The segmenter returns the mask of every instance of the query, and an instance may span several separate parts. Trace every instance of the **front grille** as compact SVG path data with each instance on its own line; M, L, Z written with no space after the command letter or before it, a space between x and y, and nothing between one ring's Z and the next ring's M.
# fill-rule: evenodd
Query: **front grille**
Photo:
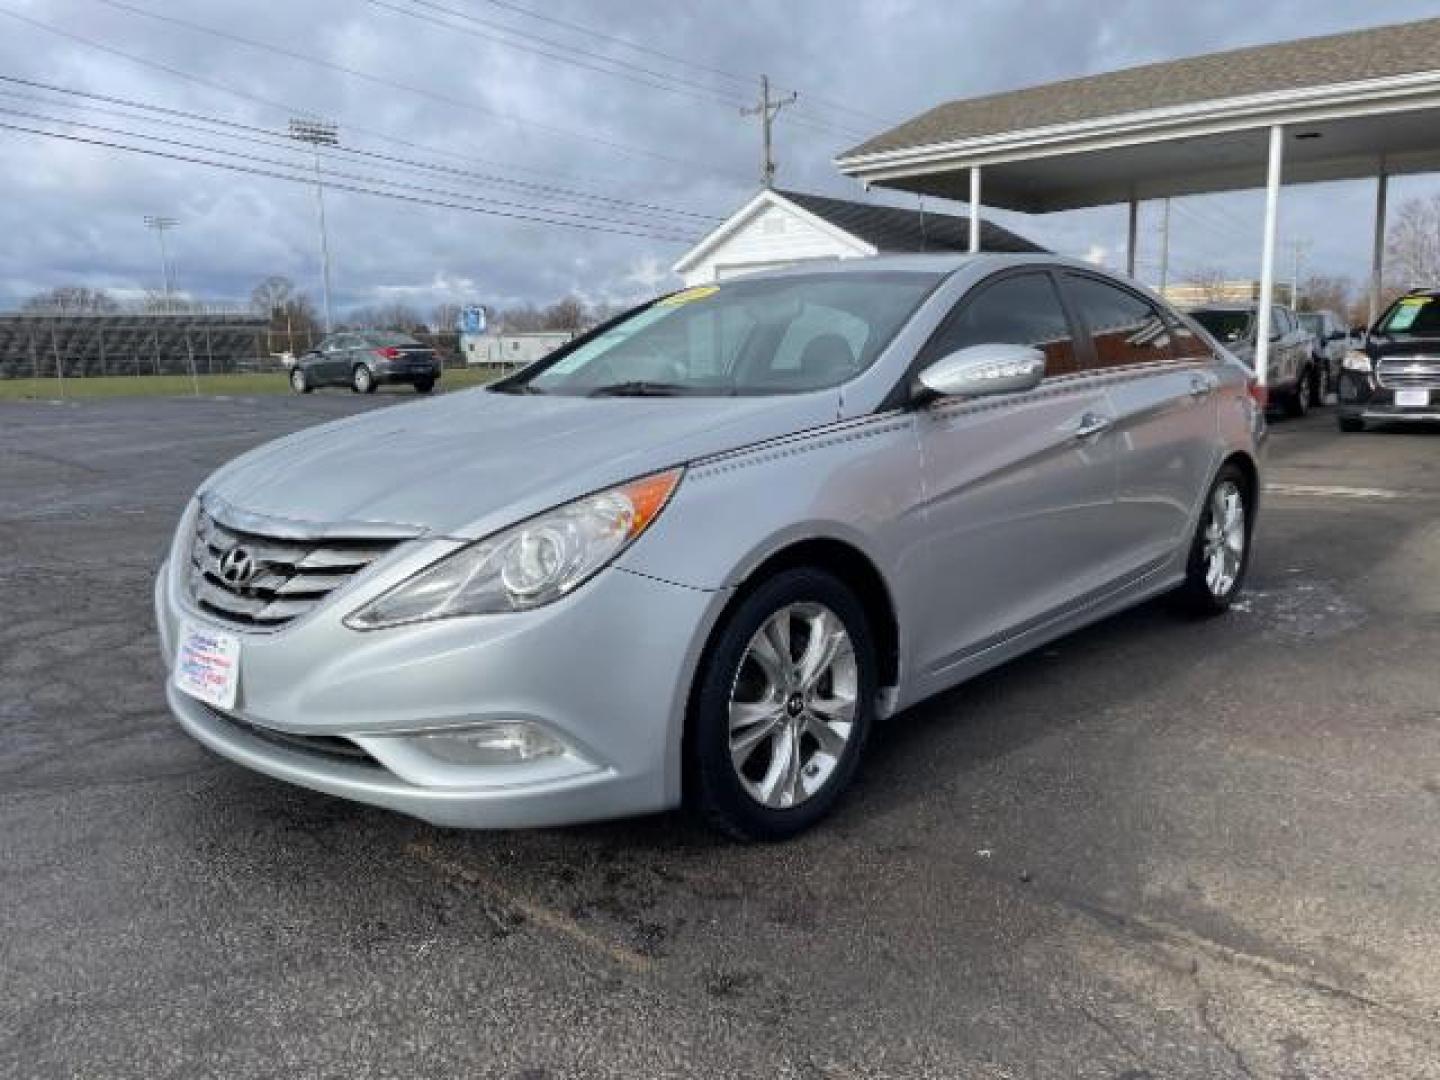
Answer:
M301 539L270 535L234 527L201 509L192 545L189 591L200 610L246 628L275 629L303 615L393 547L397 541L391 539L330 537Z
M299 735L259 726L208 705L204 705L206 712L215 719L225 724L236 728L248 735L278 747L332 760L376 768L382 768L379 762L357 744L338 736Z
M1440 389L1440 359L1412 357L1381 359L1377 369L1377 378L1380 385L1388 389Z

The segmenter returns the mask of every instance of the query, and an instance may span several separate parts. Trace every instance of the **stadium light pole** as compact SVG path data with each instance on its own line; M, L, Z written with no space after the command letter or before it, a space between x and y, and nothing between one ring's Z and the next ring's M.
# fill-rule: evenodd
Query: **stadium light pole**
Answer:
M330 272L330 260L328 244L320 153L321 146L338 147L338 129L334 123L294 117L289 123L289 137L311 145L314 157L315 186L317 201L322 271L322 281L325 331L328 336L332 331Z
M144 220L145 225L156 233L159 243L162 274L162 289L166 313L173 311L171 274L165 239L165 232L178 226L178 221L171 217L155 215L145 215Z

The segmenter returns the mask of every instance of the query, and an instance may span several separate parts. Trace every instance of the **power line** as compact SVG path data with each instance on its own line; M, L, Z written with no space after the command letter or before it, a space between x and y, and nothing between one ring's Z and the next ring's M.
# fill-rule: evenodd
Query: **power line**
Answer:
M694 237L671 236L613 227L601 223L558 220L533 214L491 209L468 204L371 188L358 183L331 181L330 188L380 197L413 204L438 207L527 222L688 244ZM203 165L230 171L307 184L312 182L308 177L227 161L217 161L184 154L41 129L0 121L0 129L182 162ZM246 155L229 153L228 156L246 159ZM283 168L296 168L288 163L281 163Z
M311 110L291 102L280 101L128 52L118 48L0 7L0 14L45 32L141 66L161 71L176 78L258 104L288 116ZM496 163L458 152L427 145L348 122L347 128L387 143L464 162L492 166ZM564 175L510 164L512 170L543 176ZM155 108L177 115L187 115L180 111L140 105L136 107ZM99 94L100 99L125 103L124 99L106 98ZM597 195L591 197L608 201L624 202ZM669 213L670 208L646 207ZM44 87L48 84L30 82L26 84ZM63 89L59 92L81 93ZM229 124L234 121L220 121Z
M444 94L273 44L177 17L133 6L121 0L95 0L95 2L148 19L180 27L315 66L430 99L457 109L485 114L519 127L531 127L550 134L587 141L619 152L691 167L694 162L659 152L611 140L603 137L519 117Z
M94 114L163 125L171 128L288 151L295 149L286 136L259 126L124 98L72 89L38 81L0 74L0 83L10 83L84 99L84 103L74 104L10 90L0 90L4 96L56 107L85 110ZM335 148L339 155L357 156L379 162L389 167L411 172L429 172L485 184L493 184L546 195L560 195L568 201L594 202L624 209L689 219L707 223L721 221L721 217L649 203L615 198L562 187L473 172L436 163L414 160L347 145ZM99 101L128 109L159 114L157 119L129 112L94 106L90 101ZM201 122L197 124L181 123L173 116ZM215 131L200 124L232 129L228 131Z
M513 47L589 70L622 78L649 88L664 90L700 100L714 102L731 107L744 106L741 101L704 84L655 70L513 29L429 0L408 0L409 3L476 25L459 25L412 8L399 6L391 0L366 0L371 6L426 22L430 24ZM862 134L819 119L805 117L799 122L812 129L854 138L864 138ZM587 59L556 53L476 28L476 26L496 28L507 34L569 51ZM594 60L626 69L616 70L586 61Z
M631 50L728 79L747 89L754 84L755 75L739 73L722 68L716 67L632 41L626 38L555 16L534 11L509 0L481 0L493 7L497 7L531 19L562 27L594 39L602 40ZM895 120L806 92L807 99L864 119L892 126ZM429 0L411 0L433 6Z
M478 203L541 214L631 228L650 229L649 223L593 217L559 209L553 209L486 197L475 196L372 176L326 169L323 175L454 199L464 199ZM31 113L0 107L1 114L48 123L57 123L132 139L140 139L188 150L236 158L240 160L289 169L298 169L302 167L296 163L148 134ZM651 235L658 239L688 239L671 232L651 229ZM567 222L553 220L557 225Z

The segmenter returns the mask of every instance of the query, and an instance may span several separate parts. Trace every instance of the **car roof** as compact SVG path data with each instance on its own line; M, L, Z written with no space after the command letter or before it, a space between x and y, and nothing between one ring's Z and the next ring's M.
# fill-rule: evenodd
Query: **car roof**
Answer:
M799 276L818 273L831 274L857 274L881 272L925 272L949 275L974 267L993 269L1027 265L1058 266L1089 271L1128 282L1124 275L1081 259L1044 252L1032 253L982 252L977 254L933 253L880 255L846 259L815 259L772 270L759 270L745 273L742 280L753 280Z

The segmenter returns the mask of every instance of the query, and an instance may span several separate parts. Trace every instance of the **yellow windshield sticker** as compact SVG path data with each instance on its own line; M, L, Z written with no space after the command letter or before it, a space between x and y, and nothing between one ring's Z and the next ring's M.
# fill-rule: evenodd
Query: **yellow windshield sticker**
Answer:
M677 306L703 299L710 296L719 291L719 286L699 286L680 291L659 301L657 306Z

